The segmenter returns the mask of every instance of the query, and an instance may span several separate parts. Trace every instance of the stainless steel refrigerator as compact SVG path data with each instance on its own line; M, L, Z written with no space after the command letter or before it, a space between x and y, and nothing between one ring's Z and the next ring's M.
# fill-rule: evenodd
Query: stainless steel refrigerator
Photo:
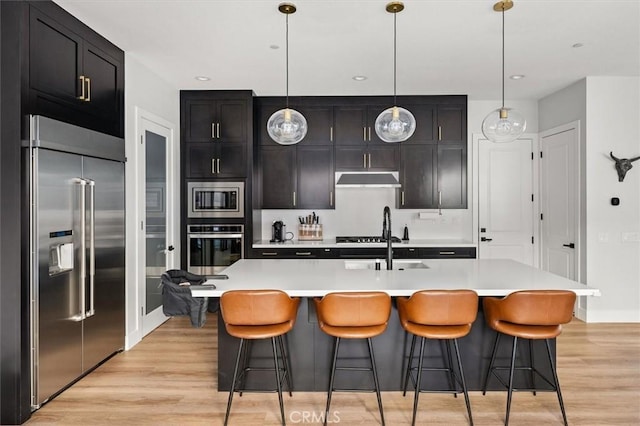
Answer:
M30 246L31 340L32 408L35 409L109 357L124 347L125 319L125 281L124 140L40 116L30 116L29 121L29 140L25 142L25 159L27 163L30 212Z

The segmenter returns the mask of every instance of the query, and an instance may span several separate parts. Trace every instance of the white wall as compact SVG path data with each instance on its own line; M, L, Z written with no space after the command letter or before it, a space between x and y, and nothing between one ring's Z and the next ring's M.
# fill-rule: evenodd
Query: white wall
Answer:
M640 156L640 77L587 77L586 106L586 147L587 219L586 226L588 253L586 263L588 284L601 289L602 297L588 299L587 320L591 322L640 322L640 240L640 236L634 241L626 241L625 233L640 233L640 162L634 162L635 167L628 172L623 182L618 182L613 160L608 156L611 150L619 159ZM620 197L620 206L614 206L610 204L610 197Z
M126 207L127 211L126 224L127 233L126 238L127 255L126 262L126 336L125 348L129 349L142 339L140 304L138 286L145 283L138 280L140 269L144 267L145 261L139 254L139 240L139 225L143 212L136 211L136 207L139 197L144 196L136 191L139 185L137 178L137 166L138 160L137 151L136 106L174 125L175 130L175 148L174 155L179 159L179 91L161 79L151 70L143 65L131 54L125 52L125 129L126 151ZM174 217L179 218L179 203L175 203ZM174 255L179 265L179 243L174 245L178 248ZM179 235L174 235L175 242L179 242ZM176 193L176 200L180 195Z
M623 241L624 234L640 232L640 173L637 168L630 171L623 182L618 182L613 160L608 157L610 150L621 159L640 155L640 77L588 77L539 101L539 130L544 131L575 120L581 120L581 157L580 161L582 198L581 209L581 237L584 244L581 262L581 274L584 282L601 290L602 296L586 299L586 320L590 322L640 322L640 241ZM610 204L610 197L620 197L620 206L615 207Z

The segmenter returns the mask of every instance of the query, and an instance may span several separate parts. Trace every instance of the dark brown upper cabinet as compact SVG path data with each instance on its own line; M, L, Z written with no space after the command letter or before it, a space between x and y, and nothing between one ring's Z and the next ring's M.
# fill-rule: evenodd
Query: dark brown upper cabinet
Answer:
M252 133L252 93L248 91L181 91L181 125L185 174L185 178L243 178L248 176L248 164L249 140Z
M28 73L24 74L28 92L28 98L24 110L25 114L39 114L84 127L121 137L124 137L124 53L53 3L47 2L34 2L29 5Z

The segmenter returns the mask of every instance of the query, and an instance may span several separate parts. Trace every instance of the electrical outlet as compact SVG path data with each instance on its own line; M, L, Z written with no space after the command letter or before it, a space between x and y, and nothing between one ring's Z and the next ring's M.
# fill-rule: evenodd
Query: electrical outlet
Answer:
M640 232L623 232L622 235L622 241L625 242L640 242Z

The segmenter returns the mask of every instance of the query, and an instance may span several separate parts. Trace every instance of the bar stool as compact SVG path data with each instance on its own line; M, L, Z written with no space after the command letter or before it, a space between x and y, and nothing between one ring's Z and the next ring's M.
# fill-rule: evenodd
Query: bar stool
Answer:
M412 370L418 370L415 385L412 426L416 421L418 402L420 392L439 393L452 393L457 397L458 390L456 383L461 386L465 401L470 424L473 425L472 413L461 361L457 339L468 335L476 318L478 310L478 294L471 290L424 290L415 292L411 297L397 297L396 301L401 325L405 331L412 335L411 348L403 383L403 396L406 395L407 384ZM445 342L449 364L448 368L441 368L423 367L424 348L426 339L440 340ZM450 379L451 390L442 390L428 391L420 389L422 371L448 371ZM412 368L416 340L416 336L421 338L418 366ZM453 342L460 378L455 373L451 357L451 342Z
M361 389L334 389L334 379L336 370L367 371L372 371L382 425L385 424L379 384L373 350L371 338L380 335L386 330L391 310L391 300L389 295L383 292L347 292L343 293L330 293L321 298L314 298L315 305L320 329L326 334L335 337L335 341L325 415L324 420L326 426L333 391L357 391ZM367 339L371 368L347 367L337 367L337 359L340 341L344 339Z
M282 380L286 379L290 396L292 391L290 367L282 337L293 328L296 318L300 298L290 298L285 292L277 290L235 290L222 293L220 300L220 308L225 327L229 335L240 339L234 371L225 417L224 424L227 425L234 392L236 391L236 385L252 368L246 366L246 341L271 338L274 361L274 367L282 424L285 425L285 418L282 394ZM276 338L280 347L280 357L282 361L282 368L278 363L278 353L276 345ZM244 353L245 360L240 377L238 373L241 359Z
M562 325L571 322L576 296L574 292L562 290L526 290L512 293L501 299L487 296L483 301L484 313L488 326L497 332L490 364L485 379L483 390L484 396L489 378L492 372L496 377L508 390L505 425L508 425L511 401L513 391L532 391L535 396L535 391L556 391L563 418L564 424L568 425L556 369L548 340L561 334ZM531 340L545 340L547 352L553 376L553 383L535 368L531 346ZM494 363L500 338L502 334L513 336L511 362L509 367L495 367ZM531 363L529 367L515 367L517 344L519 338L529 339L529 350ZM513 378L514 370L527 370L531 372L532 389L513 389ZM552 389L535 389L534 372L552 387ZM495 370L509 370L509 384L504 383Z

